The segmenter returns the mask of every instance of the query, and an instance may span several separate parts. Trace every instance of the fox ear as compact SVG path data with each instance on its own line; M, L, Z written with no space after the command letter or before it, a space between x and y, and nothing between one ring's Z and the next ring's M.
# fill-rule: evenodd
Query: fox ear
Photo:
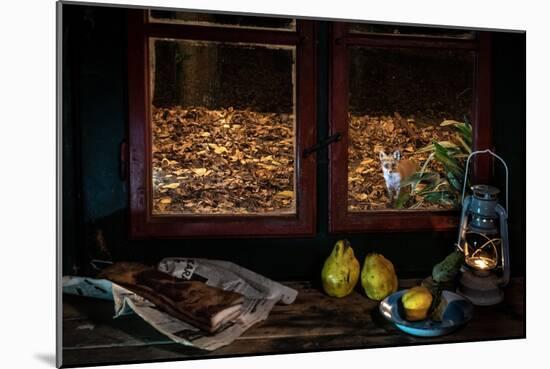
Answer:
M398 150L396 150L393 154L394 159L396 160L400 160L401 156L400 151Z
M381 161L382 160L387 156L384 151L381 150L379 153L379 157Z

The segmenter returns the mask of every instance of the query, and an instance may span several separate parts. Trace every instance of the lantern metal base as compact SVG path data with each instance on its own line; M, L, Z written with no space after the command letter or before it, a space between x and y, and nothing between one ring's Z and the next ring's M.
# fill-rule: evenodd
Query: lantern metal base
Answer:
M504 297L504 293L500 286L501 280L498 276L493 273L485 272L475 272L466 268L461 274L458 287L457 292L466 297L475 305L482 306L494 305L503 301Z

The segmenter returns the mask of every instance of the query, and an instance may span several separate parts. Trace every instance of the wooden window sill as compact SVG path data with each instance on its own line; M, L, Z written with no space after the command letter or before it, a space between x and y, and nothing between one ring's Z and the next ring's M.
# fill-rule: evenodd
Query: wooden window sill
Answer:
M358 291L343 299L330 298L308 282L290 282L286 284L299 291L297 300L292 305L276 305L267 320L254 326L232 344L212 352L207 352L177 344L161 334L136 315L132 315L113 319L113 302L63 295L63 367L75 366L174 360L197 358L323 351L327 350L400 346L425 344L525 338L525 290L523 278L514 278L506 290L504 303L490 307L475 307L473 319L464 327L449 335L435 338L420 338L405 334L383 318L378 311L378 303L368 299ZM411 287L420 281L413 279L400 280L400 289Z

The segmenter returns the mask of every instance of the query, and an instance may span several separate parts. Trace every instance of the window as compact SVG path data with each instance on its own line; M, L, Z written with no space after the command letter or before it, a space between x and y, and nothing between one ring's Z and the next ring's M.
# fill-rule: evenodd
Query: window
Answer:
M295 46L272 46L241 43L223 43L208 41L193 41L150 38L151 82L153 97L151 107L152 125L153 215L183 214L269 215L296 214L294 191L295 187L295 103L294 98Z
M315 143L313 22L290 19L158 11L147 12L136 10L131 12L129 20L129 46L131 235L136 238L149 237L243 236L309 235L314 233L315 195L315 156L304 158L298 154Z
M406 209L454 209L460 205L456 190L460 187L461 178L446 178L454 174L437 161L431 148L432 140L450 145L455 141L459 148L458 154L463 154L471 144L468 137L459 136L454 125L440 126L442 121L472 122L473 78L475 55L471 50L393 48L389 49L358 46L349 46L348 153L348 211L356 212L371 210ZM389 166L412 162L411 171L419 177L410 186L400 179L400 192L390 194L396 197L390 200L386 182L390 181L392 173L384 174L382 166Z
M284 18L181 12L131 10L129 20L129 99L130 232L133 237L241 237L314 236L316 217L316 155L304 155L329 144L329 228L331 232L447 230L457 226L459 201L458 190L462 188L463 170L459 165L470 150L491 147L490 102L490 34L459 29L330 22L329 72L329 111L330 139L317 143L315 110L317 106L315 84L317 76L315 60L316 22ZM474 163L474 178L480 182L489 175L490 158L479 158Z
M463 170L460 165L472 148L486 147L490 136L487 34L461 30L370 24L334 23L332 35L331 134L340 133L344 139L330 147L330 228L332 232L395 230L448 229L457 226L458 192L462 188ZM486 164L478 161L476 171L478 178L488 172ZM453 162L446 162L448 155Z

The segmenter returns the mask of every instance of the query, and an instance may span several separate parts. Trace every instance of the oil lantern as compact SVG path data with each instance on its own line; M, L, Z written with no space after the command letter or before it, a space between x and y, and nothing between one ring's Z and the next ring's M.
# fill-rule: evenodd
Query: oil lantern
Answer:
M476 305L493 305L502 301L504 297L503 288L508 284L510 276L509 245L507 221L508 197L508 167L502 158L489 150L471 152L467 160L462 195L462 211L457 246L464 254L464 264L461 270L458 292L470 299ZM472 194L464 198L470 160L474 155L488 153L500 160L506 171L506 208L499 204L498 199L499 189L490 185L479 184L471 186Z

